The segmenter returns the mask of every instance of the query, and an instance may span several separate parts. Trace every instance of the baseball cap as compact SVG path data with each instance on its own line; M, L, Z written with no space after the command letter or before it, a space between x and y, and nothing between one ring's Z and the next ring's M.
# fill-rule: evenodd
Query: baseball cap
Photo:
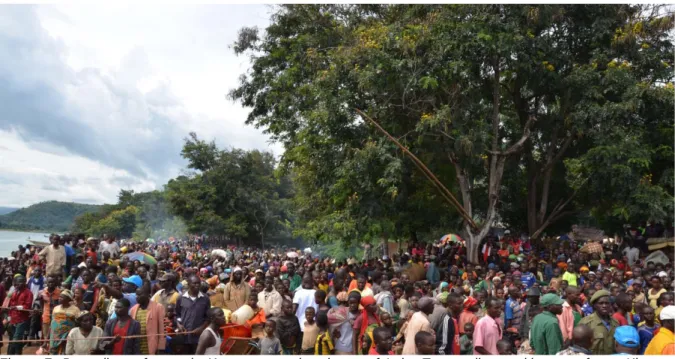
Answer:
M543 308L543 306L556 305L561 305L565 302L556 294L552 293L548 293L541 297L540 304Z
M615 341L620 345L629 348L638 348L640 345L640 339L637 330L631 326L626 325L618 327L615 331L614 336Z
M664 308L663 308L660 314L660 320L675 320L675 305L671 305Z
M127 278L123 278L123 280L124 282L132 284L139 288L142 286L143 282L140 276L136 275L134 275L132 276Z

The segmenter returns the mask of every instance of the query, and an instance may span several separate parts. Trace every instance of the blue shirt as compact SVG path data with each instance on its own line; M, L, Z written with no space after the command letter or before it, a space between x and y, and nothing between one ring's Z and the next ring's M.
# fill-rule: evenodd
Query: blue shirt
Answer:
M508 298L505 305L505 328L508 328L506 322L507 320L511 321L509 328L510 327L520 328L520 326L522 315L522 309L520 304L518 301L511 298Z
M585 303L581 308L582 312L583 312L584 316L588 316L592 314L593 313L593 309L592 307L589 303Z
M638 327L638 332L640 340L640 345L641 347L638 353L639 355L643 355L648 345L652 339L654 335L654 331L659 328L659 325L655 323L654 327L649 327L645 325Z
M536 282L536 278L534 274L530 272L526 272L521 275L521 282L525 285L526 289L530 289L534 284Z
M64 245L65 249L65 253L67 257L71 257L71 256L75 255L75 251L73 249L70 245Z

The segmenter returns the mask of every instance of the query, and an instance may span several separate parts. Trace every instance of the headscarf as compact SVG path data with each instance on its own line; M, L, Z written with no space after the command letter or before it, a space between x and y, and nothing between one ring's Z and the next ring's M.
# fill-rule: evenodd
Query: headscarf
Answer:
M469 312L471 308L477 304L479 302L473 297L469 296L464 302L463 304L464 310L465 311Z
M347 302L348 300L348 293L344 291L342 291L336 295L336 298L338 302Z

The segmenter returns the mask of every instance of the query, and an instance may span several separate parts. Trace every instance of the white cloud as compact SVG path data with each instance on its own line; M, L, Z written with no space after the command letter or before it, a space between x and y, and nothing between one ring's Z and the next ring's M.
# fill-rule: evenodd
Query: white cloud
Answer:
M11 104L0 116L0 170L0 206L23 206L44 200L77 200L91 203L114 202L120 187L141 190L157 188L179 172L185 163L180 157L181 140L192 130L205 139L214 139L222 147L271 150L278 156L282 151L280 144L269 145L267 137L258 130L244 124L248 111L226 99L227 92L238 84L238 76L248 68L248 59L234 55L229 47L242 26L266 27L270 9L265 5L156 6L107 3L107 4L60 6L0 6L0 102Z

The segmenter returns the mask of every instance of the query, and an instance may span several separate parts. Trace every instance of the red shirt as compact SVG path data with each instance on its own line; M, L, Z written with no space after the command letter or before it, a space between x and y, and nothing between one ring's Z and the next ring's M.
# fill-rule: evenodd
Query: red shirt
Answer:
M624 326L629 325L627 318L618 312L616 312L611 316L615 319L616 319L620 326Z
M86 253L87 257L92 259L93 264L96 265L97 263L97 253L90 250Z
M122 337L126 336L132 319L128 319L124 327L120 328L118 324L119 322L115 323L113 331L113 336L118 336L118 335ZM113 344L112 355L123 355L125 339L121 338L118 342Z
M23 306L23 310L29 310L32 308L33 298L33 294L27 287L22 291L15 291L12 295L9 302L9 307L18 306ZM16 324L25 322L29 320L30 311L21 311L13 309L9 311L10 321L11 324Z

